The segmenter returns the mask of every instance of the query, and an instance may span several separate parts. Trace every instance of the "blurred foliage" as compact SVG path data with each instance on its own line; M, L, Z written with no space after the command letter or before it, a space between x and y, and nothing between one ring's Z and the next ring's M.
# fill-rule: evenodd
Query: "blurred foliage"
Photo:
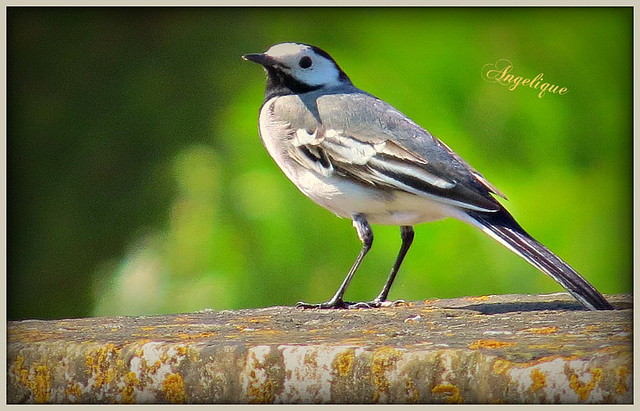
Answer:
M240 60L241 54L263 51L276 42L293 41L317 44L333 55L356 85L388 101L447 143L509 197L506 206L530 233L567 261L605 294L632 291L632 8L506 8L334 9L180 8L9 8L7 12L7 57L8 317L12 319L185 312L207 308L226 309L325 301L333 294L361 247L349 220L340 219L306 199L279 171L262 146L257 133L257 115L264 92L264 75L260 67ZM410 300L502 293L536 293L562 291L556 283L475 228L451 219L418 226L414 243L389 298ZM375 243L345 296L350 300L367 300L378 294L401 244L397 227L374 226ZM546 81L568 87L568 94L537 97L537 92L522 86L513 90L481 79L482 66L507 58L514 64L514 74L532 78L542 72Z

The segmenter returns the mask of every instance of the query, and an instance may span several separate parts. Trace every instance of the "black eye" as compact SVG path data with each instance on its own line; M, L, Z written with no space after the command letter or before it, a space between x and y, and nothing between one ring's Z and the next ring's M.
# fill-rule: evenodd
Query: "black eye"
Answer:
M299 62L299 66L304 69L308 68L312 65L312 61L310 57L306 56L305 56L301 58Z

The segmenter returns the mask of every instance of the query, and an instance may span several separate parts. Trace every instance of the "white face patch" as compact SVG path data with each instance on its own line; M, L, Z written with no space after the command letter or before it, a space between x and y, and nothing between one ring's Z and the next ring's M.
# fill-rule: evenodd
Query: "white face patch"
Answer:
M306 45L294 43L281 43L270 48L265 54L282 64L281 70L290 75L297 80L310 86L328 86L340 84L339 71L334 62L327 58L318 54L310 47Z

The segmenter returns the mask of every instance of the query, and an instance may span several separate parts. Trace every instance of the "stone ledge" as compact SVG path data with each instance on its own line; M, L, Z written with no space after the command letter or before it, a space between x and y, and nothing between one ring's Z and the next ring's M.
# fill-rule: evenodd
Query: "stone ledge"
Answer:
M9 403L622 403L632 403L632 297L628 295L607 296L618 311L587 311L565 293L539 296L505 295L413 302L390 308L322 311L284 307L144 317L107 317L48 321L28 320L8 323L7 399Z

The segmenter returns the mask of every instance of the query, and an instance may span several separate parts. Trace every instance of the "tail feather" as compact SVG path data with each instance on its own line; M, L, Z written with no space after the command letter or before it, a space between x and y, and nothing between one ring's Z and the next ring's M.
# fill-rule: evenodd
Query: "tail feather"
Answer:
M531 264L555 280L588 309L595 310L610 310L615 308L596 289L569 265L532 237L519 225L505 209L495 213L466 212L472 219L472 223L496 240L525 259Z

